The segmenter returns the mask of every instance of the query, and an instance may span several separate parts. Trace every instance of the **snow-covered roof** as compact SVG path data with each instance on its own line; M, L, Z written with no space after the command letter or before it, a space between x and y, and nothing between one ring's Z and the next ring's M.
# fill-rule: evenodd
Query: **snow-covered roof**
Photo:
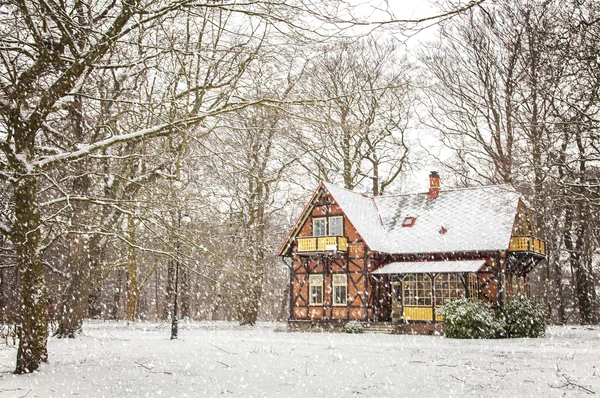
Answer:
M372 272L372 274L400 274L423 273L451 273L476 272L485 264L485 260L469 260L467 261L430 261L408 262L394 262L387 265Z
M329 183L322 183L330 193L359 233L369 248L374 251L387 252L392 249L388 236L388 232L384 227L376 206L374 198L346 189L335 186Z
M510 186L502 185L450 190L441 190L438 197L434 199L429 198L427 193L415 193L411 194L370 197L326 183L325 186L372 251L398 254L437 253L507 250L510 239L520 197ZM415 221L413 226L402 226L406 217L414 217Z

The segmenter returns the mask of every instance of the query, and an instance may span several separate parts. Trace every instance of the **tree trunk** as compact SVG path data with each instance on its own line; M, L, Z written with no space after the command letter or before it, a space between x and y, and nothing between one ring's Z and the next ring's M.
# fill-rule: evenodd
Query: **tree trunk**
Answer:
M251 242L250 255L240 274L243 278L240 285L239 297L237 301L238 309L238 318L240 325L254 325L257 321L262 295L265 263L264 242L264 224L262 223L255 227L255 237L248 240ZM265 212L260 209L258 213L261 220Z
M114 292L113 297L113 306L111 311L112 319L116 320L120 318L121 295L123 285L122 278L122 270L116 270L116 283Z
M191 288L190 273L184 267L180 267L179 271L181 304L180 305L181 310L180 313L180 319L191 318L191 296L190 292Z
M42 361L47 361L47 326L46 289L41 257L39 249L41 235L40 228L40 216L37 201L37 181L35 176L25 175L14 184L15 219L13 229L13 241L17 256L17 265L19 276L20 314L19 343L15 373L20 374L33 372L38 369Z
M215 320L219 319L221 305L223 300L221 282L218 276L215 282L214 292L213 299L209 304L210 316L210 320Z
M132 246L135 242L135 222L133 216L129 215L128 218L128 230L130 242L127 251L128 255L127 272L127 281L126 286L127 290L126 319L133 322L135 319L138 295L137 272L137 266L136 249Z
M352 166L350 150L351 152L350 134L352 133L344 131L341 145L341 149L343 156L342 162L343 164L343 169L342 173L344 182L344 188L352 190L355 186L354 185L354 181L352 173ZM342 118L342 124L345 124L345 118ZM343 129L347 127L343 125Z
M59 324L57 329L54 334L57 338L74 338L81 330L88 306L88 297L90 290L90 261L85 243L83 237L77 236L68 245L70 249L68 260L70 264L74 269L71 274L71 282L68 286L65 293L65 297L62 303L59 315Z
M238 320L240 325L254 325L257 320L260 307L260 302L262 294L262 274L256 266L249 265L242 285L240 291L241 296L238 300Z
M164 311L162 317L165 321L171 317L173 308L172 302L174 293L175 265L173 259L168 259L166 287L164 297Z
M566 215L568 223L565 229L564 237L565 247L569 254L569 261L572 268L575 272L575 289L580 317L580 324L591 324L593 320L593 316L590 286L591 275L588 274L585 266L582 252L584 239L585 228L581 225L577 226L573 232L572 227L572 218L577 215L572 209L568 208ZM574 233L576 237L574 242L572 235Z
M286 282L284 290L281 298L280 307L277 317L276 321L283 321L288 319L289 315L289 305L290 289L289 276Z

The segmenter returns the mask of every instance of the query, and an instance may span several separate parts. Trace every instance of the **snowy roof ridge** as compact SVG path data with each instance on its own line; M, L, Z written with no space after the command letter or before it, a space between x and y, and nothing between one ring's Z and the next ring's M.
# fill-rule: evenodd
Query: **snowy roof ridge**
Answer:
M373 198L355 191L339 187L333 184L327 182L323 182L324 186L330 193L361 236L370 250L382 252L389 252L392 248L388 234L384 226L383 221L376 206L376 202Z
M511 184L506 183L504 184L496 184L484 185L472 187L461 187L445 189L442 187L440 188L440 192L452 192L474 190L490 188L503 188L505 187L509 189L515 191ZM392 197L407 196L423 194L427 194L429 191L412 191L414 192L391 194L387 194L375 196L374 195L368 196L374 198L385 198Z

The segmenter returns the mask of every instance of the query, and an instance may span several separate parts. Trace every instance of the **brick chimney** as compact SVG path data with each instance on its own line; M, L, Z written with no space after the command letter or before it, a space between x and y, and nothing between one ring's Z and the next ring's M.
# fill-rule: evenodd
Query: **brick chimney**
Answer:
M435 199L439 196L440 188L440 179L439 175L436 171L432 171L429 176L430 186L428 194L429 199Z

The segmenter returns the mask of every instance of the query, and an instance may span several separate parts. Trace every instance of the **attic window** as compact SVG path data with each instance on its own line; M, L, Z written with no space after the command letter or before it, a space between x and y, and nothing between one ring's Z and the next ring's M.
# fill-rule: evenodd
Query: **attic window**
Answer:
M409 217L405 217L402 223L402 226L405 227L412 227L415 223L416 219L417 218L408 216Z

